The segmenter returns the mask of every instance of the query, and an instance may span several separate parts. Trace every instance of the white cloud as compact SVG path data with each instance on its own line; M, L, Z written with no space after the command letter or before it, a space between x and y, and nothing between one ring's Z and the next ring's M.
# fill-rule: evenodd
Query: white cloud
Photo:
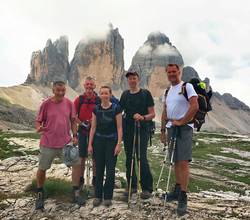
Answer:
M27 0L14 0L10 1L2 1L0 9L0 63L1 67L0 74L1 79L0 86L22 83L25 79L30 69L30 58L33 50L43 49L48 38L54 40L62 35L67 35L69 39L70 60L80 39L89 39L89 35L100 36L111 21L118 28L125 41L125 66L129 67L133 56L137 50L146 40L149 33L156 30L166 34L172 43L176 46L183 56L185 64L194 66L202 77L207 76L211 78L211 83L218 92L230 92L250 105L250 101L243 89L249 86L248 77L249 79L250 56L248 43L250 34L250 1L246 0L239 1L235 0L230 1L226 0L215 1L207 0L172 1L168 0L139 0L135 1L129 0L125 1L109 0L77 0L73 1L61 0L45 0L41 1ZM226 85L223 89L221 84Z

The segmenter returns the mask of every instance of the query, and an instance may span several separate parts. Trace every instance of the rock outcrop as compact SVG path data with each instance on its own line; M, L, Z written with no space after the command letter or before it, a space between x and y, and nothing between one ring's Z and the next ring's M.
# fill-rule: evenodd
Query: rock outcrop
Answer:
M232 94L226 93L225 93L222 95L221 95L217 92L213 94L215 95L213 96L215 96L219 99L223 101L232 109L236 110L240 110L249 111L250 113L250 108L244 103L231 95Z
M141 87L150 89L154 97L158 97L163 94L163 90L167 87L168 83L166 77L166 73L165 69L168 63L175 63L183 67L184 63L182 57L178 50L172 44L169 39L165 34L158 32L154 32L149 34L147 41L140 47L132 59L132 63L129 70L136 70L140 76L141 80ZM125 88L127 87L126 82L124 75L123 74L122 83L122 87Z
M115 189L114 194L113 205L107 208L102 205L98 207L94 208L92 204L93 199L88 199L86 205L80 208L76 205L69 202L69 199L51 198L46 198L44 211L34 210L35 198L27 189L35 175L38 164L37 156L28 156L13 157L0 161L0 173L2 178L0 180L0 187L3 198L0 201L0 219L5 220L14 219L18 219L22 220L27 219L54 219L58 220L65 219L94 219L98 220L109 219L129 220L134 219L187 219L185 218L194 220L199 219L250 219L250 199L248 190L244 196L234 192L212 191L202 191L198 193L188 193L188 214L183 217L176 216L176 203L167 203L165 207L163 205L163 200L156 197L138 203L137 196L133 194L130 209L123 196L124 189ZM63 164L53 164L51 169L47 172L49 177L53 177L58 179L70 181L71 171Z
M183 69L182 74L182 80L185 82L189 82L192 78L196 78L200 79L199 75L195 69L193 67L189 66L185 66Z
M68 54L68 40L66 36L62 36L54 42L49 39L46 44L45 48L41 51L39 50L32 53L31 62L31 69L30 73L27 78L26 83L30 84L31 83L35 83L45 85L49 85L51 82L59 80L67 82L68 73L69 69Z
M8 101L1 98L0 99L0 129L8 129L9 127L17 129L29 129L34 127L35 116L35 112L16 104L12 104L8 102Z
M69 81L69 85L74 89L78 90L82 90L82 83L85 77L90 75L96 78L97 89L102 85L107 85L111 86L114 90L118 90L120 87L120 81L121 77L124 72L124 56L123 58L124 43L123 39L119 33L118 28L114 29L110 24L109 30L106 35L103 39L82 40L77 45L73 59L70 64Z

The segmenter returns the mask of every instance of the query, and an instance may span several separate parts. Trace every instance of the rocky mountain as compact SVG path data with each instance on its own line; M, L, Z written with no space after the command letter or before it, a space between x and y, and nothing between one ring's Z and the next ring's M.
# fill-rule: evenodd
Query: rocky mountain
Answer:
M62 36L54 42L49 39L48 40L45 47L43 51L39 50L32 53L31 61L30 66L31 64L31 69L30 73L27 78L26 83L30 84L31 83L41 84L44 85L48 85L52 82L58 80L67 81L69 68L68 55L68 40L66 36Z
M74 99L82 90L82 82L85 77L90 75L96 78L97 92L101 85L110 85L113 89L115 95L119 97L122 91L127 88L124 66L124 41L117 28L110 25L106 34L98 38L86 38L81 40L76 47L73 60L69 63L68 58L68 38L64 36L53 42L49 39L46 44L45 48L41 51L33 52L31 59L31 70L24 85L0 88L0 97L12 104L16 104L33 111L37 110L42 100L51 95L51 82L58 80L68 81L67 95L70 99ZM176 63L183 67L182 81L187 81L195 77L200 79L198 72L192 66L184 66L184 62L180 52L171 42L167 36L160 32L153 32L148 35L147 39L134 55L129 70L135 70L139 73L141 80L141 87L149 89L152 93L155 99L157 116L155 120L159 122L162 109L161 98L166 88L169 84L166 75L165 67L169 63ZM213 111L208 113L207 122L202 129L210 131L236 132L245 133L249 133L250 127L250 111L248 106L230 94L225 94L221 95L215 92L212 99ZM210 85L209 79L205 78L203 81Z
M167 80L165 68L168 63L175 63L183 67L182 76L182 80L187 82L192 78L197 78L201 80L197 71L193 67L189 66L184 67L184 63L181 54L174 45L173 46L169 39L165 34L158 32L149 34L148 38L144 44L139 48L132 60L132 63L129 70L137 70L141 78L141 86L150 90L155 98L156 116L156 121L160 121L162 106L161 100L166 88L169 84L168 80ZM203 126L203 130L213 131L232 132L249 133L250 125L250 116L249 107L230 94L225 94L221 95L218 93L214 93L214 96L211 101L213 107L213 111L208 113L206 125ZM127 88L125 76L123 74L122 83L122 88ZM206 78L202 81L206 82L208 89L210 86L210 80Z
M167 87L168 83L166 79L166 75L165 68L167 64L171 63L175 63L181 66L185 65L184 64L183 59L181 55L174 45L173 46L169 39L165 34L158 32L150 33L147 39L144 44L140 47L132 59L132 63L129 70L133 70L137 71L140 76L141 80L141 85L143 88L147 88L152 92L153 96L158 97L162 95L162 91ZM126 80L123 74L122 81L122 89L127 88Z
M124 59L123 55L124 47L124 41L119 32L118 28L114 29L110 24L109 30L106 35L103 39L81 40L76 47L74 56L70 64L70 68L68 80L70 86L74 89L78 90L82 90L82 82L85 77L90 75L96 78L97 89L102 85L109 85L115 90L120 89L120 85L121 77L124 72Z

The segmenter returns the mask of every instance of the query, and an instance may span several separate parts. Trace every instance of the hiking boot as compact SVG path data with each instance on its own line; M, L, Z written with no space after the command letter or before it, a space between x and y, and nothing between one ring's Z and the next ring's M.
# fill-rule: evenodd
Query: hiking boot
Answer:
M95 198L93 201L93 206L96 207L100 205L102 201L100 198Z
M124 196L128 197L129 193L129 189L127 188L123 194ZM131 188L131 194L133 194L137 193L137 188Z
M35 204L35 208L36 210L43 209L44 209L44 191L39 191L37 194L37 199Z
M145 190L143 190L140 196L142 199L149 199L151 197L151 193L149 191Z
M92 181L92 186L95 187L96 181L96 176L93 176Z
M108 207L112 205L112 201L110 200L104 200L104 206Z
M80 181L79 188L81 192L83 190L84 182L85 182L83 177L80 177Z
M185 191L181 191L178 198L177 214L180 216L185 215L187 211L187 195Z
M80 206L81 206L85 205L86 201L85 200L80 194L80 189L73 189L73 197L72 202Z
M167 202L177 201L180 193L181 191L181 189L179 184L176 184L174 190L171 192L167 193L163 195L164 198L162 199L166 199L166 203Z

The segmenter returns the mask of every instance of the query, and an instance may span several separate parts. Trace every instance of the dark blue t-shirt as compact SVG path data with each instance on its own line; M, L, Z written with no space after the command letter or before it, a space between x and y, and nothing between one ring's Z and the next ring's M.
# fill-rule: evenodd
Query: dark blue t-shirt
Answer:
M105 109L99 104L96 106L93 112L96 116L96 132L97 134L106 135L111 135L117 133L117 128L116 115L117 115L122 112L120 105L118 105L114 103L112 103L112 104L109 108Z

